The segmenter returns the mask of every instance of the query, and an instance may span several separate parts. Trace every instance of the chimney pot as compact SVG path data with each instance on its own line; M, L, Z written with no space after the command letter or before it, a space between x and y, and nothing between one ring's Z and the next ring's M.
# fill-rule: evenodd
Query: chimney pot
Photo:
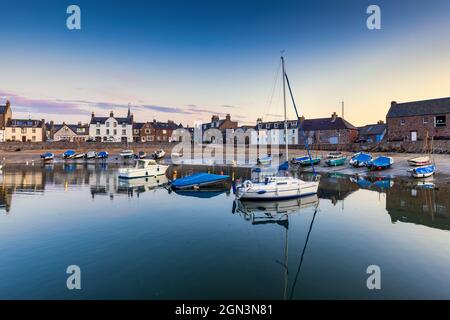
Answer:
M113 111L110 111L110 116L111 118L115 116L114 115Z
M392 101L391 104L391 106L394 106L398 103L396 101Z

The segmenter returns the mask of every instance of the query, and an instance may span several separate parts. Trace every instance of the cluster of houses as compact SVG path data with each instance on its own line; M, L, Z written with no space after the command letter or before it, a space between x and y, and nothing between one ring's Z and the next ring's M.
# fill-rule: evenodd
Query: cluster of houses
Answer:
M239 129L247 133L245 140L247 144L284 144L287 140L290 145L302 145L306 141L309 145L332 144L346 144L362 142L375 143L383 141L419 141L428 136L437 139L450 139L450 126L446 125L446 118L450 113L450 98L442 98L428 100L400 103L392 102L386 117L386 123L382 121L361 127L356 127L335 113L326 118L310 119L301 118L297 120L265 122L259 118L254 126L239 126L238 121L232 121L229 113L224 119L220 119L218 115L213 115L210 122L201 124L197 127L206 133L211 128L221 131L225 140L228 133ZM13 119L10 102L6 101L6 105L0 105L0 142L18 141L23 142L61 141L76 142L92 141L103 142L143 142L154 143L179 141L172 136L175 130L183 128L193 133L194 128L185 127L172 121L162 122L154 120L150 122L135 122L129 107L126 117L118 117L111 111L109 116L96 116L93 112L89 123L66 124L66 123L56 124L52 121L29 119ZM200 136L201 141L195 142L214 142L215 136Z

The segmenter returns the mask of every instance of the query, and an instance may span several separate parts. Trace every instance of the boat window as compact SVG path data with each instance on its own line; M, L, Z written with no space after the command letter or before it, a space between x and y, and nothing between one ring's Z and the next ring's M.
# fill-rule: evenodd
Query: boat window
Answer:
M145 167L145 163L143 161L139 161L138 164L139 165L136 167L141 168L143 169Z
M278 182L277 185L287 185L287 182Z

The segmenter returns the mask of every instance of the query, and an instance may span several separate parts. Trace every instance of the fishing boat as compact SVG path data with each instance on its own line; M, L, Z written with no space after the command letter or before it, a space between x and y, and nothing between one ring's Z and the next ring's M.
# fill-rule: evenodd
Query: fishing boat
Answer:
M74 150L69 150L65 151L62 155L62 158L65 159L72 159L75 155L76 154Z
M40 155L41 159L43 159L44 162L49 162L54 160L54 154L50 152L48 152Z
M269 155L267 156L265 156L257 159L257 164L262 165L270 165L272 161L272 157Z
M143 159L147 156L146 152L142 151L139 151L135 156L136 159Z
M150 177L155 176L164 175L168 167L169 166L158 164L155 160L149 159L140 159L136 161L135 167L129 168L119 168L119 178L129 179L138 178Z
M331 152L327 154L327 158L330 159L342 158L345 155L342 152L338 151L333 151L335 152Z
M316 156L317 157L313 157L305 156L303 157L301 157L293 158L292 161L293 164L297 164L303 166L307 166L316 165L320 163L321 162L321 158Z
M373 158L372 157L371 155L363 152L359 152L352 156L352 157L350 160L349 164L355 167L362 167L367 166L367 164L371 162Z
M107 159L109 155L108 152L104 151L101 151L97 153L96 156L97 159Z
M122 150L119 154L122 158L127 159L133 158L134 157L134 153L133 150Z
M73 157L73 159L81 159L85 158L85 153L76 153Z
M391 157L384 156L380 156L375 159L369 162L367 165L368 169L373 171L376 170L383 170L391 167L394 162L393 158Z
M97 155L97 152L95 151L87 151L89 152L85 153L85 159L95 159Z
M429 165L427 165L414 168L408 170L408 173L414 178L426 178L431 176L435 174L436 170L434 163Z
M313 169L314 177L314 181L304 181L298 178L290 177L273 176L258 180L246 180L236 186L235 193L237 199L258 200L277 200L294 198L317 194L319 183L314 167L314 163L319 163L311 157L308 146L302 127L300 125L301 133L302 133L308 155L308 157L302 161L309 162ZM287 130L286 105L286 84L288 86L294 109L296 113L299 124L301 123L293 95L289 80L285 71L284 57L282 56L281 58L283 85L285 124L285 130ZM288 139L285 139L285 150L286 160L289 159L288 150ZM287 136L287 131L285 131L285 135Z
M226 175L222 175L206 173L197 173L195 174L171 181L170 184L171 188L175 190L190 189L197 189L203 187L210 187L222 185L229 181L230 176Z
M164 157L165 155L165 151L163 149L159 149L157 150L152 154L154 155L152 155L155 160L158 159L160 159Z
M325 164L329 166L337 166L344 165L347 158L346 156L340 156L342 157L334 158L330 158L325 161Z

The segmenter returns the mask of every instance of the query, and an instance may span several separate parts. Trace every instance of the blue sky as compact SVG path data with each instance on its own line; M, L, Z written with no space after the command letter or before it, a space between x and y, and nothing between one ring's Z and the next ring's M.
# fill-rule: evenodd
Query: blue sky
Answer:
M345 100L345 117L356 125L383 119L391 100L404 101L448 96L450 91L449 55L450 51L450 1L426 1L408 0L374 1L349 0L343 1L205 1L57 1L8 1L0 0L2 19L0 38L3 50L0 54L0 97L12 100L14 116L42 118L69 122L88 121L91 111L101 115L113 110L118 114L125 114L129 102L138 120L171 119L184 124L209 119L212 113L229 114L244 124L254 123L258 116L268 120L279 119L282 110L279 80L271 100L280 51L285 50L288 71L301 112L308 118L329 116L334 110L340 113L340 101ZM82 30L71 31L66 28L66 7L71 4L80 5L82 17ZM366 28L366 9L372 3L381 7L382 29L374 31Z

